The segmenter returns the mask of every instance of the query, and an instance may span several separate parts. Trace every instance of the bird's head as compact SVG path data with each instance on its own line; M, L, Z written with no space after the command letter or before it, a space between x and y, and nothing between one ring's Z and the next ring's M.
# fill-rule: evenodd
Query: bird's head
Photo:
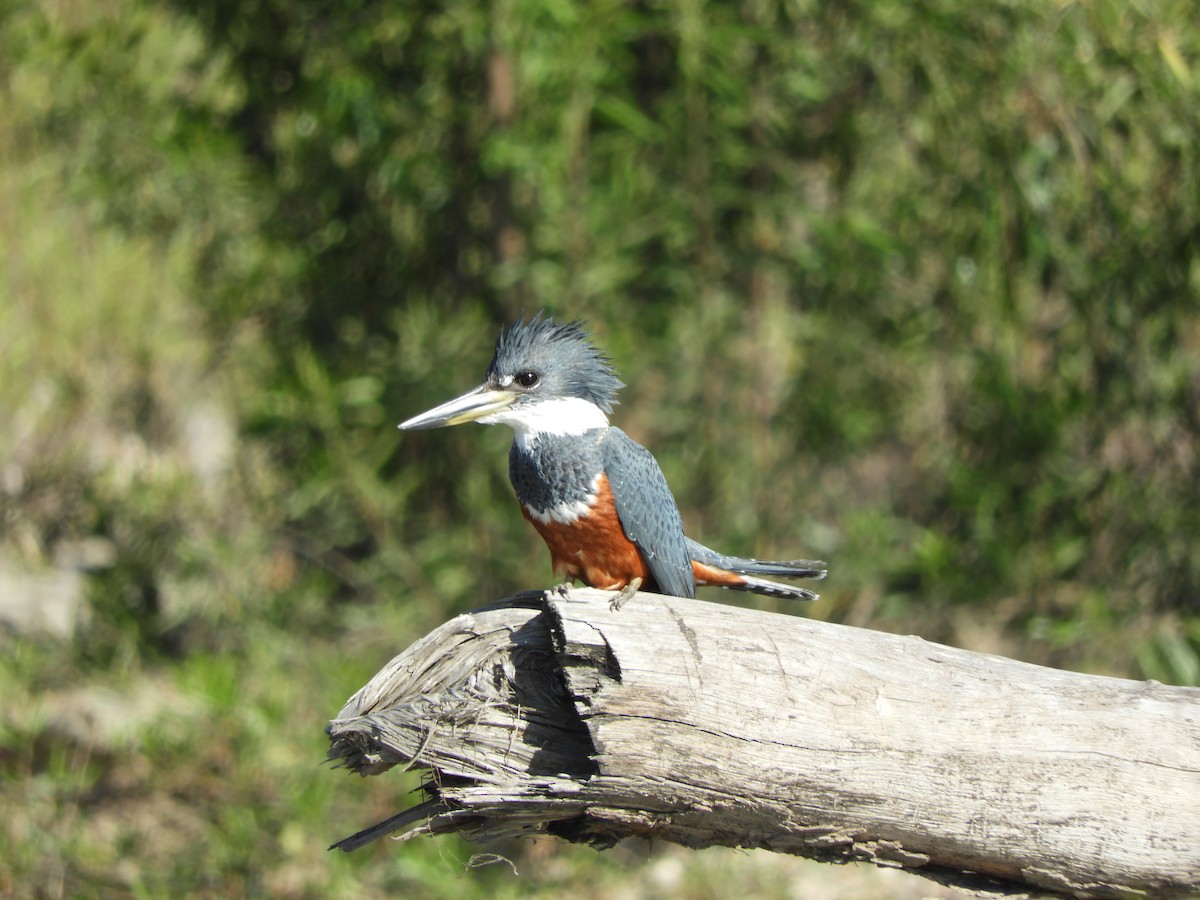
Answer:
M407 430L428 429L475 421L485 424L508 424L520 435L551 434L574 434L606 426L619 389L622 385L608 360L591 343L580 322L560 324L540 315L516 322L499 334L494 355L483 384L466 394L401 423L400 428Z

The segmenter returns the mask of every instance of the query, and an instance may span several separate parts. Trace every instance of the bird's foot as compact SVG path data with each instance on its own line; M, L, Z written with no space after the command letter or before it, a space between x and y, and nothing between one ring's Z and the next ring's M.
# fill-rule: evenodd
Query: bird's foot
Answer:
M614 612L619 611L624 604L634 597L640 588L643 582L642 577L635 577L625 586L615 593L615 595L610 602L610 610Z
M562 582L551 588L547 589L543 592L544 601L551 602L559 599L570 600L569 593L573 586L571 582Z

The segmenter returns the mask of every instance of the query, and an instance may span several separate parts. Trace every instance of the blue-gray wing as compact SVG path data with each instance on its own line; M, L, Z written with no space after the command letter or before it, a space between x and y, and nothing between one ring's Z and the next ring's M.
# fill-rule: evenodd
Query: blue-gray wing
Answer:
M614 496L615 506L625 534L638 548L660 592L668 595L695 597L695 585L680 513L660 467L650 452L617 428L611 427L606 432L602 445L604 467Z

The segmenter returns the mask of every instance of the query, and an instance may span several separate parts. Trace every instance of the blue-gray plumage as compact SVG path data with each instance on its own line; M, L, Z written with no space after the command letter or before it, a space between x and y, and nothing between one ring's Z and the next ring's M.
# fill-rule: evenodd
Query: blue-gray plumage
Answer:
M605 469L613 494L616 510L625 534L641 551L654 582L663 593L685 597L695 597L695 580L684 534L684 526L676 503L658 463L647 449L634 441L618 428L610 427L603 443Z
M502 330L482 386L401 424L404 429L434 428L469 421L510 425L516 433L509 460L510 478L523 512L548 544L556 572L602 589L624 589L632 583L675 596L692 597L699 583L796 599L815 599L817 595L805 589L768 580L764 577L825 577L825 563L804 560L764 561L724 555L686 538L680 513L658 464L649 452L607 421L621 384L607 359L593 347L580 323L559 324L539 315Z
M539 392L550 397L574 397L590 402L606 414L611 414L618 390L625 386L616 376L608 359L591 345L581 323L559 324L539 314L532 319L518 322L499 335L493 358L485 377L485 382L498 384L523 372L531 372L540 375Z
M509 454L509 476L520 503L541 517L551 517L554 510L581 503L588 504L595 493L594 481L604 468L604 459L601 444L606 430L596 429L577 437L546 435L535 442L525 443L514 441Z

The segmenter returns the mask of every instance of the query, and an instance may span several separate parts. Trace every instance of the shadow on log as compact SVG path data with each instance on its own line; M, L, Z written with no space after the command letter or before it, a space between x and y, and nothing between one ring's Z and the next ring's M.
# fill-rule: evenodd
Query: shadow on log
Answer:
M422 804L333 845L347 852L393 832L409 836L458 832L482 840L546 833L604 848L633 835L697 848L715 845L762 848L833 862L869 862L908 869L955 888L993 896L1188 897L1200 894L1200 690L1058 671L889 634L693 600L640 593L617 613L608 608L612 594L584 589L563 597L526 594L449 621L403 652L352 697L329 727L331 759L364 776L413 765L431 770Z

